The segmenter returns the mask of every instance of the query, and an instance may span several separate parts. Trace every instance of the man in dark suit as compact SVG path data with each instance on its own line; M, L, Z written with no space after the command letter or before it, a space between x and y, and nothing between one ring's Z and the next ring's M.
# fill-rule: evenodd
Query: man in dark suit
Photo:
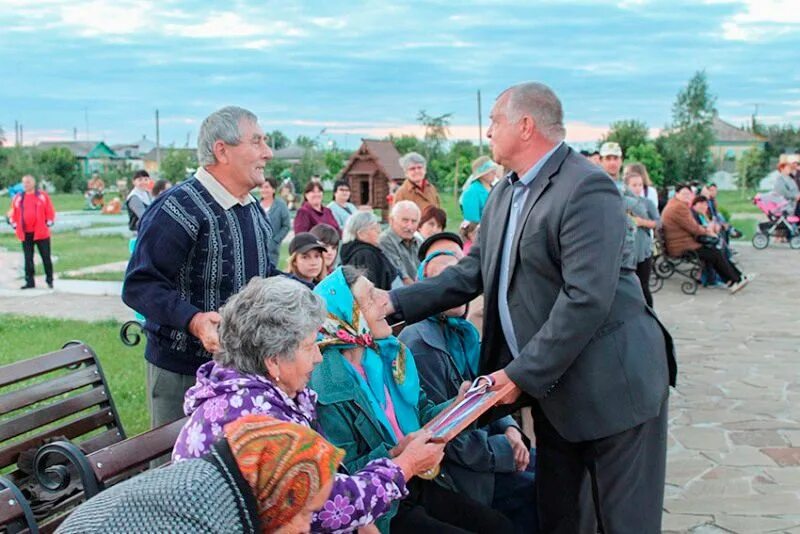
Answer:
M512 172L495 187L485 208L478 241L467 256L434 279L392 291L390 311L410 323L467 302L484 292L485 314L480 371L492 373L498 387L513 381L515 391L505 399L511 408L532 404L537 442L537 498L541 532L582 532L580 517L593 509L581 495L588 477L598 528L607 533L660 533L665 473L668 387L675 381L676 369L671 338L647 306L634 272L621 267L625 223L620 194L608 175L564 144L563 111L558 97L547 87L536 82L511 87L499 96L491 113L492 124L487 133L495 161Z

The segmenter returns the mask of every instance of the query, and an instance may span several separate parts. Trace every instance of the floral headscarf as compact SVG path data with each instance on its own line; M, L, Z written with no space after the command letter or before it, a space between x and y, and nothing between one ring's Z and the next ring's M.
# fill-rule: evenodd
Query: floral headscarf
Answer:
M337 470L345 455L345 451L334 446L317 433L309 428L262 415L247 415L225 426L225 437L241 473L253 491L263 532L273 532L290 521L335 477Z
M406 434L420 429L417 409L420 387L419 378L413 358L407 358L407 349L394 335L378 341L374 338L345 278L341 267L338 267L313 290L326 301L328 315L320 329L318 344L324 356L341 355L342 350L359 346L364 348L362 366L366 375L366 380L345 360L346 366L371 403L376 416L384 426L389 434L397 438L385 414L386 402L385 393L388 389L400 428Z

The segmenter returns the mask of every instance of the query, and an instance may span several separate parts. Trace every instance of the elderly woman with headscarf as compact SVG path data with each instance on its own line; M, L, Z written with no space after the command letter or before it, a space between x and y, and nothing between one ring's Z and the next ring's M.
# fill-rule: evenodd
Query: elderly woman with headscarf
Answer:
M499 176L499 166L487 156L481 156L472 162L472 174L465 183L463 187L463 191L459 199L459 203L461 207L464 220L475 223L480 223L483 211L487 201L494 182Z
M221 310L220 337L221 349L211 361L198 368L196 384L187 391L184 409L189 418L176 441L172 459L175 464L207 454L216 440L222 437L222 426L247 414L264 414L319 430L317 419L317 394L307 387L312 370L322 359L316 343L318 330L325 316L324 301L299 283L279 276L267 279L255 278L241 291L230 299ZM348 532L372 523L388 511L395 501L407 495L406 484L412 477L436 464L442 456L441 446L425 443L427 437L423 434L393 451L391 456L384 455L362 465L360 469L350 471L351 475L337 474L330 497L314 517L312 531L317 532Z
M379 290L355 268L347 266L337 269L313 290L327 302L328 316L320 331L323 362L313 371L311 384L319 396L319 419L326 436L346 451L345 466L350 470L358 470L380 458L391 457L395 448L401 446L444 407L445 402L437 406L430 402L421 388L414 357L395 336L385 318L386 293ZM514 526L504 515L456 491L451 477L444 470L437 475L435 471L430 476L431 480L415 479L408 484L410 495L376 523L382 533L390 529L400 532L511 532Z
M201 459L148 471L102 492L77 508L56 531L61 534L91 534L129 532L193 533L197 532L288 533L308 533L313 513L324 505L333 487L335 475L345 453L308 427L262 415L248 415L226 425L223 438L213 444Z

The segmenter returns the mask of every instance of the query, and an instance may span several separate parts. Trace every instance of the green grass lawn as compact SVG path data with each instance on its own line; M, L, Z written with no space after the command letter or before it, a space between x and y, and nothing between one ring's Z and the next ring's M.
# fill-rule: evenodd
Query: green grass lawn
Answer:
M145 365L143 355L143 343L136 347L126 347L119 339L120 324L114 321L91 322L25 317L8 314L0 314L0 366L60 349L65 342L72 340L80 340L92 347L98 355L109 385L112 397L120 414L127 435L140 433L149 428L149 416L145 392Z
M752 198L757 192L753 190L743 191L718 191L717 202L718 206L732 214L739 213L760 213L760 211L752 202Z
M129 258L128 245L128 238L120 236L81 236L76 232L53 233L51 240L52 255L59 258L54 264L54 268L57 273L97 265L125 260ZM0 236L0 246L13 251L21 251L20 243L14 234L7 234ZM41 264L37 268L37 273L42 274Z

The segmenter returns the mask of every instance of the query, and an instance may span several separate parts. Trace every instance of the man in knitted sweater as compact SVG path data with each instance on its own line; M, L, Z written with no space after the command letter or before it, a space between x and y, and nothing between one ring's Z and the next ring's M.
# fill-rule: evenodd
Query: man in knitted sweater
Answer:
M200 165L194 177L174 187L158 197L144 214L139 224L138 241L128 266L122 297L126 304L146 317L145 323L148 397L153 428L183 417L183 393L195 383L195 372L219 347L217 329L220 319L217 310L254 276L267 277L279 273L269 259L268 246L272 232L268 221L250 191L264 183L264 167L273 155L254 114L238 107L225 107L209 115L202 123L198 136L198 161Z

